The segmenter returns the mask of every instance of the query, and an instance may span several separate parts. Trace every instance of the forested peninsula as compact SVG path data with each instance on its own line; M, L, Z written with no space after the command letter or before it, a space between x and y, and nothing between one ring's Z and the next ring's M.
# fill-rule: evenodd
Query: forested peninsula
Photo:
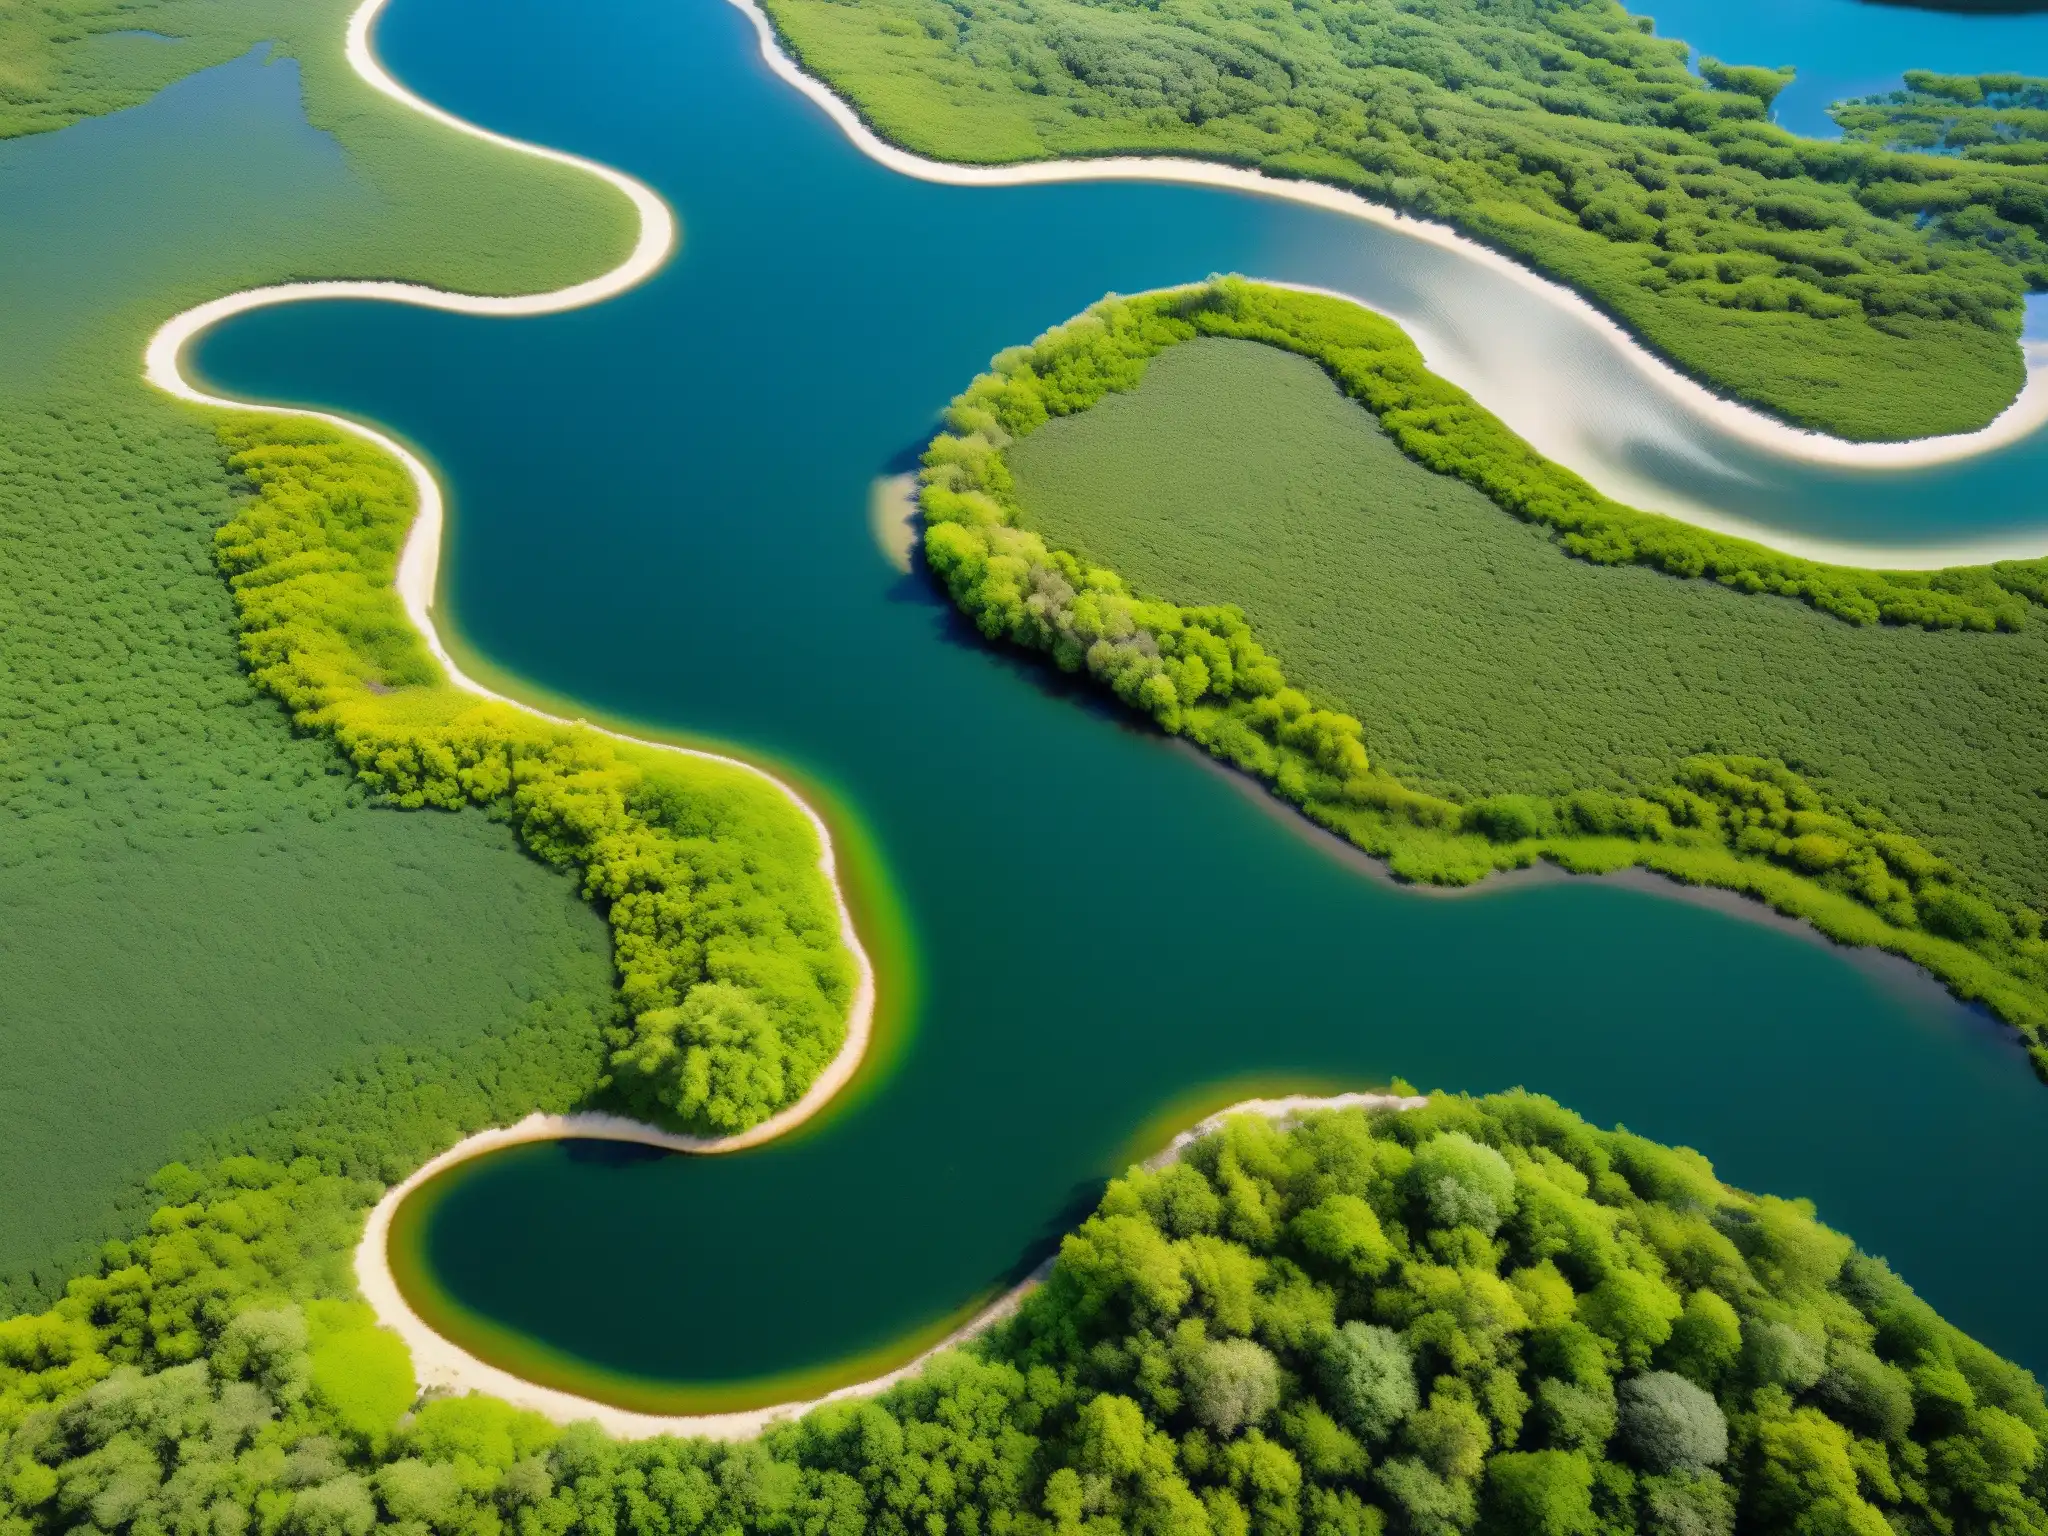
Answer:
M1269 6L1242 0L873 0L764 0L788 49L888 139L931 158L976 164L1144 152L1200 157L1345 187L1399 210L1446 223L1579 291L1666 359L1712 388L1798 424L1854 440L1906 439L1975 430L2005 409L2024 379L2018 336L2023 294L2048 286L2048 169L2031 138L2009 133L2043 83L1999 76L1938 86L1983 100L1951 145L1932 143L1921 98L1858 105L1844 143L1800 139L1767 120L1788 73L1704 58L1693 75L1687 47L1611 0L1508 7L1458 0L1417 9L1386 0Z
M256 682L283 701L300 727L332 736L375 796L400 809L480 807L508 823L539 858L579 874L583 891L609 918L621 1003L631 1021L611 1057L616 1088L641 1113L709 1135L738 1133L796 1100L837 1052L846 1035L854 973L811 825L774 783L730 763L661 751L548 720L450 687L406 615L394 585L398 556L417 507L411 482L381 451L320 422L250 415L220 428L230 467L253 492L214 540L240 616L243 658Z
M1455 886L1544 858L1587 874L1638 865L1686 882L1744 891L1846 943L1879 946L1923 964L1962 998L1981 1000L2026 1035L2037 1070L2048 1076L2048 956L2031 887L1997 883L1934 852L1871 805L1851 802L1771 756L1698 750L1617 784L1457 798L1417 788L1372 765L1360 720L1335 700L1302 692L1224 592L1192 605L1135 592L1122 575L1035 532L1017 493L1011 449L1050 422L1137 387L1157 354L1201 337L1252 341L1310 358L1418 464L1478 490L1504 510L1551 532L1564 557L1715 582L1764 601L1791 597L1848 622L1991 630L2024 625L2044 569L2039 562L1926 574L1859 571L1816 564L1615 504L1536 454L1456 387L1432 375L1399 327L1346 301L1225 278L1192 288L1102 302L1082 317L1002 356L956 400L927 452L921 494L928 564L985 635L1047 654L1062 669L1091 675L1163 727L1249 773L1405 878ZM1341 651L1352 637L1324 629L1311 644Z
M0 1534L34 1536L86 1527L116 1535L253 1529L297 1536L365 1536L376 1527L447 1536L986 1533L1187 1536L1399 1536L1798 1533L1803 1536L2048 1532L2042 1453L2048 1407L2034 1378L1960 1333L1803 1205L1728 1189L1699 1155L1591 1127L1546 1099L1516 1094L1480 1100L1441 1096L1420 1110L1312 1114L1292 1130L1236 1118L1165 1166L1115 1180L1016 1319L871 1403L840 1403L735 1447L663 1438L626 1445L479 1397L413 1402L404 1352L349 1300L341 1249L370 1191L319 1155L164 1170L150 1234L111 1250L52 1312L0 1322Z

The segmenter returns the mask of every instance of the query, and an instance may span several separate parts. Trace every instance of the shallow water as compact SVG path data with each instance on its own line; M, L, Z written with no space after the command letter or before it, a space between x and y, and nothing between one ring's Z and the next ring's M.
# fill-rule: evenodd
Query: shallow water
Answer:
M34 387L110 310L171 289L192 269L215 270L224 237L273 244L280 234L327 217L359 191L338 142L304 120L297 60L271 57L267 46L173 84L143 104L47 134L0 141L0 388Z
M973 192L906 181L872 165L758 63L744 18L718 0L398 0L379 41L392 70L435 102L501 130L596 156L651 180L681 214L683 251L655 282L595 311L509 324L360 304L301 306L243 317L200 346L199 372L235 393L332 405L392 424L444 470L455 510L442 607L493 664L610 715L744 744L821 783L872 834L911 921L922 996L910 1047L882 1086L798 1140L728 1159L592 1156L573 1145L518 1149L466 1166L425 1224L423 1257L456 1305L602 1370L668 1383L727 1383L801 1369L889 1342L1015 1274L1085 1207L1141 1122L1209 1085L1250 1076L1365 1087L1400 1073L1426 1089L1537 1088L1595 1119L1701 1148L1738 1184L1809 1197L1967 1328L2033 1365L2048 1364L2034 1277L2048 1258L2048 1101L2004 1035L1899 966L1865 964L1765 925L1613 884L1555 881L1439 901L1375 883L1205 763L979 644L919 580L893 570L868 531L871 479L904 466L946 400L997 348L1030 336L1099 295L1236 270L1350 288L1495 380L1530 380L1628 443L1679 430L1599 339L1454 256L1316 212L1199 189L1100 185ZM1959 487L2016 470L2026 449L1971 469L1860 479L1780 468L1767 496L1791 526L1840 524L1873 537L1988 529L2013 508ZM1721 484L1674 449L1652 466Z

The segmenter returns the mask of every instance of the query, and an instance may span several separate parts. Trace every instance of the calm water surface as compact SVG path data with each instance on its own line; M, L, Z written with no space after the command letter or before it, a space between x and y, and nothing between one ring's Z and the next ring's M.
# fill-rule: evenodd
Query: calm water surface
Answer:
M496 128L599 157L652 181L681 214L683 251L656 282L596 311L498 324L372 305L297 306L241 318L202 346L199 370L236 393L321 403L392 423L446 472L456 511L442 604L493 663L601 712L745 744L823 783L874 834L922 955L922 1002L912 1045L887 1083L807 1137L739 1157L696 1160L534 1146L470 1164L426 1223L424 1259L457 1305L568 1356L647 1380L716 1384L794 1370L884 1344L1004 1280L1076 1218L1142 1121L1202 1085L1254 1075L1484 1091L1524 1083L1588 1115L1703 1149L1734 1182L1809 1197L1967 1328L2034 1366L2048 1365L2037 1278L2048 1258L2048 1099L2001 1034L1899 967L1866 965L1760 924L1607 884L1555 882L1442 901L1375 884L1210 767L984 647L872 546L865 506L873 477L904 468L943 404L989 356L1099 297L1232 269L1346 288L1418 327L1437 359L1512 400L1536 380L1630 471L1828 536L1941 541L2042 525L2034 444L1966 469L1862 479L1718 458L1712 436L1643 393L1605 343L1453 256L1303 209L1183 187L1083 186L976 192L912 183L874 167L757 63L744 19L718 0L398 0L379 39L392 69L434 101ZM2041 27L2019 29L2048 70Z

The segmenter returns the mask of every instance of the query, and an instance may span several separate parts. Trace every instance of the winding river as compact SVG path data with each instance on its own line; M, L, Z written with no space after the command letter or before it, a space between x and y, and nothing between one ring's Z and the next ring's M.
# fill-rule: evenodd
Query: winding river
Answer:
M1411 325L1437 365L1610 490L1814 548L2048 551L2048 432L1973 460L1901 473L1824 468L1747 446L1645 379L1605 334L1456 252L1320 211L1209 188L1098 183L979 191L909 180L872 163L760 62L747 18L720 0L397 0L377 38L390 70L435 103L495 129L614 164L658 188L682 220L681 251L651 283L598 308L512 323L363 303L304 304L241 316L197 344L192 370L223 392L334 408L395 426L439 467L451 496L440 613L475 665L529 693L653 732L741 744L817 786L873 848L908 929L882 987L901 1017L887 1070L804 1135L735 1157L702 1160L580 1142L523 1145L462 1165L414 1215L412 1273L473 1347L556 1382L647 1407L738 1406L889 1360L1034 1263L1152 1126L1267 1084L1540 1090L1601 1121L1699 1147L1741 1185L1808 1197L1966 1328L2038 1369L2048 1365L2037 1278L2048 1259L2048 1100L2005 1035L1907 968L1627 883L1525 879L1449 900L1389 888L1231 777L979 641L871 538L871 483L907 467L940 406L990 356L1099 297L1232 270L1348 291ZM2048 67L2048 23L2002 21L1995 67Z

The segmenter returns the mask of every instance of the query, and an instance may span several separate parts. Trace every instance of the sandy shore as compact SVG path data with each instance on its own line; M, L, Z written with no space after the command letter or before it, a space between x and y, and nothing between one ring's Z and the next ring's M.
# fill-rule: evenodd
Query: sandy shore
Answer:
M595 279L547 293L506 297L465 295L413 284L376 281L343 281L284 284L234 293L184 311L161 326L146 345L144 370L147 381L177 398L208 406L249 409L250 403L214 395L196 387L181 373L182 351L197 334L231 316L281 304L338 298L372 299L476 315L509 317L549 314L597 304L641 283L661 266L676 246L676 222L666 204L648 187L621 172L577 156L507 138L458 119L415 96L391 78L374 57L370 41L373 23L387 0L364 0L349 22L346 53L350 65L376 90L451 128L528 156L578 167L614 186L635 205L640 233L625 261ZM790 786L756 765L728 756L639 738L557 716L488 688L463 672L439 635L432 615L445 513L441 487L419 457L391 437L355 421L318 411L257 405L268 413L320 419L377 446L403 465L415 488L419 507L401 555L396 585L409 617L454 686L557 724L576 725L623 742L726 765L769 782L804 814L819 841L819 867L834 895L842 941L856 962L857 976L844 1046L798 1102L746 1132L723 1138L672 1138L677 1149L706 1153L737 1151L772 1139L817 1113L854 1075L872 1037L875 978L838 878L831 834L821 815Z
M950 185L988 187L1110 180L1166 182L1225 188L1340 213L1458 253L1512 280L1550 304L1587 321L1616 342L1640 374L1659 391L1751 445L1797 460L1853 468L1918 468L1972 457L2019 441L2048 423L2048 342L2025 345L2029 377L2019 396L1996 420L1976 432L1893 443L1859 444L1794 427L1716 394L1647 351L1625 329L1577 294L1445 225L1404 215L1350 192L1319 183L1278 178L1240 167L1160 156L1126 156L988 166L960 165L926 159L881 140L848 103L785 54L769 19L754 0L730 0L753 21L767 67L816 103L864 154L902 175Z
M796 1103L744 1133L715 1139L676 1135L609 1117L532 1117L509 1129L489 1132L434 1161L399 1188L407 1189L463 1151L554 1136L609 1136L703 1155L738 1151L778 1137L818 1113L855 1074L872 1040L876 978L838 878L831 832L820 814L789 785L743 759L634 737L549 714L486 687L463 672L438 633L432 614L445 512L441 488L423 462L402 444L368 426L330 413L234 400L201 390L185 377L180 366L184 349L197 334L231 316L274 305L337 298L373 299L483 316L512 317L553 313L595 304L633 287L657 270L676 246L676 222L655 192L620 172L573 155L520 142L471 125L424 102L391 79L370 51L371 28L386 0L364 0L348 24L347 59L375 89L447 126L522 154L578 167L616 187L637 209L641 231L625 261L595 279L547 293L507 297L464 295L396 281L340 281L285 284L234 293L184 311L161 326L145 347L144 378L165 393L196 404L319 419L375 445L401 463L414 484L419 508L402 552L396 584L409 617L455 687L555 723L577 725L626 743L727 765L771 784L804 814L819 842L819 869L833 894L842 942L857 966L842 1049ZM422 1380L513 1395L518 1380L476 1361L476 1370L458 1382L430 1369L435 1338L397 1297L381 1258L391 1196L386 1197L357 1256L364 1292L381 1317L422 1353ZM364 1264L374 1246L377 1263Z
M685 1139L620 1117L599 1115L535 1116L511 1127L486 1131L462 1140L387 1192L372 1211L354 1261L359 1287L381 1322L407 1342L421 1387L431 1391L488 1393L563 1423L594 1419L609 1433L629 1439L671 1434L733 1440L751 1437L773 1422L799 1416L828 1402L875 1395L918 1372L933 1356L969 1340L1013 1313L1050 1270L1050 1261L937 1344L890 1371L810 1399L724 1413L663 1415L637 1412L530 1382L484 1361L434 1331L405 1301L389 1265L389 1231L395 1211L417 1187L449 1167L509 1146L568 1137L610 1140L684 1151L702 1150ZM1413 1109L1427 1102L1424 1097L1354 1093L1328 1097L1301 1096L1239 1102L1184 1131L1144 1165L1153 1169L1179 1158L1188 1146L1235 1114L1261 1115L1285 1124L1317 1110L1353 1108Z

